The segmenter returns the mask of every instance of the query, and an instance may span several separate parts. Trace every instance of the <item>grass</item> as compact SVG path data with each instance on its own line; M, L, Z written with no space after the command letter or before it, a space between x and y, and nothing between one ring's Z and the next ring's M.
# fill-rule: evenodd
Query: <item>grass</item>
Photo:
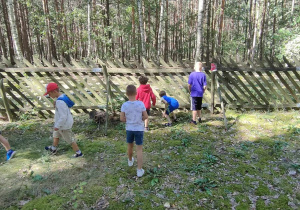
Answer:
M281 111L273 112L246 112L227 111L229 130L225 132L222 121L221 115L211 116L207 113L203 117L203 123L196 126L188 124L189 114L182 112L178 114L179 122L168 128L162 127L163 121L157 112L150 120L150 132L144 134L144 168L146 172L142 178L136 178L136 162L134 167L128 167L127 162L124 124L117 122L110 122L108 136L103 135L103 125L98 131L96 124L88 119L87 115L75 116L75 123L73 129L80 148L85 154L84 158L76 159L69 158L73 155L72 148L61 140L57 156L51 156L44 150L44 146L51 144L52 120L42 120L24 116L20 122L6 124L2 124L1 129L13 148L18 152L15 158L9 162L5 162L4 149L0 146L0 172L1 176L0 209L153 209L165 209L164 204L169 203L172 208L205 209L290 209L300 206L299 176L300 172L299 138L300 122L299 112L293 111L285 112ZM295 176L288 175L291 170L297 171Z

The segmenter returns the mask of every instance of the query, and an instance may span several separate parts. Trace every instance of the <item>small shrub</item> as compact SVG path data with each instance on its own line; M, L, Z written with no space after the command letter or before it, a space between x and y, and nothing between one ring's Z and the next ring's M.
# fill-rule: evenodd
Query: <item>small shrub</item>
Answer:
M212 194L211 192L211 188L213 188L217 187L217 186L214 181L209 180L211 179L205 178L203 179L198 179L193 183L195 184L202 190L200 191L204 191L206 192L210 195Z
M245 153L243 151L239 150L235 150L233 154L234 157L236 158L245 157Z
M159 181L159 177L163 176L162 175L162 170L160 168L156 167L152 168L154 169L148 169L147 171L150 176L151 176L151 180L150 182L151 186L152 186L156 185Z

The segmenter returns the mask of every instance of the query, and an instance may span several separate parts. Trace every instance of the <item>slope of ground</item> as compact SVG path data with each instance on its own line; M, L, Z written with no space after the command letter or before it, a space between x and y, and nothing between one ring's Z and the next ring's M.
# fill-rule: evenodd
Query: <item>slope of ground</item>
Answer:
M283 112L253 112L243 113L228 111L227 115L229 128L225 133L221 117L205 114L203 123L195 126L188 123L190 117L188 113L179 112L179 122L167 129L162 126L163 121L158 113L150 118L151 132L145 133L144 146L144 168L146 172L143 178L136 178L136 164L131 168L127 166L127 162L124 124L118 122L109 124L109 132L107 137L103 137L103 126L98 130L96 124L83 115L75 117L74 131L79 145L85 156L78 159L69 158L73 155L71 147L62 141L57 155L51 156L44 150L44 146L51 145L52 120L29 120L8 124L2 124L3 135L8 138L12 146L18 152L15 158L6 164L4 157L4 148L0 148L1 159L0 170L1 177L0 182L0 209L132 209L163 209L167 208L180 209L283 209L297 209L300 205L300 186L299 182L300 166L300 144L299 140L300 130L300 121L299 112L295 111Z

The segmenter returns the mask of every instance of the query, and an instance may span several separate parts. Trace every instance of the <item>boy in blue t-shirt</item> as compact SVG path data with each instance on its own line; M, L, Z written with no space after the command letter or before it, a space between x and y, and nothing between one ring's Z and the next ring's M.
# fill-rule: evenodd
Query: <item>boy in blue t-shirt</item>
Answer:
M159 94L161 98L161 102L165 104L165 109L163 113L163 117L167 118L168 122L169 123L165 123L165 126L172 126L172 122L169 115L171 114L169 113L173 113L174 122L175 121L177 120L176 117L175 113L173 111L179 108L179 104L177 100L175 98L169 97L167 96L165 91L159 91L161 92Z

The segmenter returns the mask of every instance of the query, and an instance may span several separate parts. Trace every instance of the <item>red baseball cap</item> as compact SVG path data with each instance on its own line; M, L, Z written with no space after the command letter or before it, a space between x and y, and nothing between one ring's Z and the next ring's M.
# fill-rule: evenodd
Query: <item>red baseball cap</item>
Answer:
M44 96L50 94L48 93L59 88L57 84L55 83L48 83L50 84L46 85L46 94L45 92Z

